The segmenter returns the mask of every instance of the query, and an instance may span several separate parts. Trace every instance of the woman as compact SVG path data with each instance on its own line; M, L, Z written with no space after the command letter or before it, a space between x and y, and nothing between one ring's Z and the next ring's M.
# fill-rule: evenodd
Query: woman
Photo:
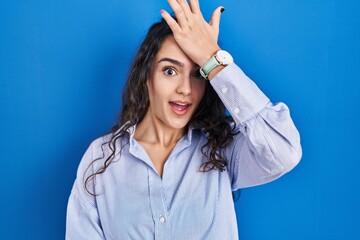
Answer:
M225 239L237 239L238 234L232 192L237 189L266 183L279 177L293 168L301 159L301 149L299 135L290 117L288 108L284 103L273 104L241 70L232 61L231 55L219 48L217 41L222 7L216 8L209 25L203 18L197 0L191 0L189 4L184 0L168 0L176 16L176 20L165 11L161 10L162 20L151 27L134 60L124 93L122 111L119 122L114 126L111 133L94 141L85 154L80 164L68 206L66 239L73 239ZM225 115L225 107L230 112L231 116Z

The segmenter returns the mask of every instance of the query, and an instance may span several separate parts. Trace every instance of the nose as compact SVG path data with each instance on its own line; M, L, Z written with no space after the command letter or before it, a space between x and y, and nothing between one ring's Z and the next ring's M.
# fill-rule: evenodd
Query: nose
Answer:
M177 88L177 93L185 95L189 95L191 92L191 80L190 76L184 76L179 83L178 87Z

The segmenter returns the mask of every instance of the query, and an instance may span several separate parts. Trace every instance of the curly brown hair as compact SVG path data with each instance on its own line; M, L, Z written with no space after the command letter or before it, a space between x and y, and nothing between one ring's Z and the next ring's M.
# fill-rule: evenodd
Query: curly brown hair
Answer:
M149 29L145 38L139 48L131 67L123 93L122 100L122 108L120 116L118 120L109 132L111 137L102 146L108 145L110 153L106 158L103 149L103 156L92 161L89 167L96 161L102 159L106 159L100 168L88 176L84 175L85 187L90 194L94 195L96 193L91 193L87 187L87 183L98 175L104 173L114 159L117 148L116 144L119 139L122 139L129 134L128 129L132 127L143 119L149 107L149 100L148 91L146 83L152 72L153 62L164 40L173 34L171 30L164 19L154 24ZM204 95L199 105L188 124L198 129L202 129L207 136L207 142L201 147L201 152L208 160L199 166L201 171L206 172L212 170L216 170L224 171L227 165L226 161L220 153L220 149L225 147L230 144L235 134L237 134L235 124L229 124L233 121L232 117L226 114L226 110L224 105L210 84L207 82ZM121 141L120 148L120 153L125 144Z

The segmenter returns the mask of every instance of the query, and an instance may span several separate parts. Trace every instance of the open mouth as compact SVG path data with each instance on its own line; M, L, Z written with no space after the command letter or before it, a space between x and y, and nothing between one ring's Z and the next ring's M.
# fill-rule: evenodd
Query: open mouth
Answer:
M177 113L175 114L182 116L180 115L185 115L188 111L191 105L192 104L190 104L183 102L170 102L171 109L172 109L174 113Z

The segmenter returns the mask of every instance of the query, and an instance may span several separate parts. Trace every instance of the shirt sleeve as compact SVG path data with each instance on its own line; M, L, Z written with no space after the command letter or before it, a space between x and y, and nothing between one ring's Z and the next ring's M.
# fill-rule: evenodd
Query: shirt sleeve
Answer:
M86 240L90 239L99 240L105 239L102 229L101 224L96 205L95 196L93 196L86 191L84 185L84 173L89 169L89 165L93 159L93 144L91 144L82 159L77 172L77 177L74 183L68 202L66 224L66 240Z
M263 184L272 181L286 173L298 164L302 156L302 152L299 133L291 119L288 107L283 103L273 104L269 99L256 85L252 80L247 77L237 65L234 63L229 65L219 72L210 82L236 123L240 133L235 136L232 144L225 149L224 154L228 162L227 170L228 170L233 190Z

